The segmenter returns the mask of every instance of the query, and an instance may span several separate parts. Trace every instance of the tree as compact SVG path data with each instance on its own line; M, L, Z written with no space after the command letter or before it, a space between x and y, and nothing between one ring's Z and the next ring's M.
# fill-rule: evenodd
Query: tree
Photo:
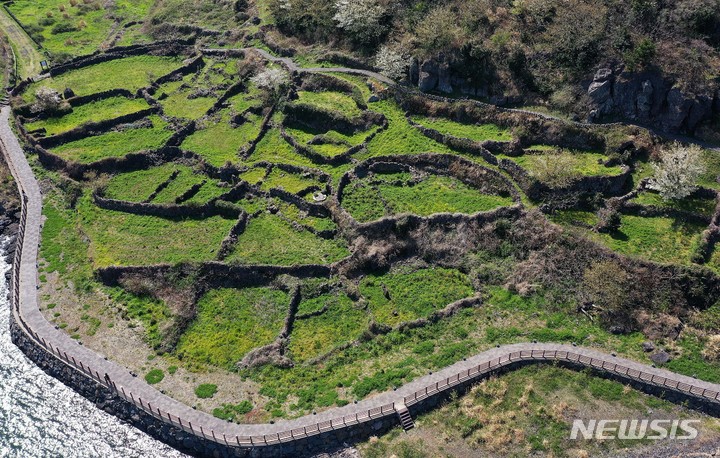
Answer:
M376 65L381 71L385 75L395 80L401 80L406 74L409 63L408 57L384 44L380 49L376 55L375 60Z
M361 43L366 44L376 41L381 34L385 31L380 21L385 11L383 7L375 0L337 0L335 3L336 13L333 19L337 22L337 27L341 28L355 40Z
M273 102L278 102L282 97L290 84L290 79L289 75L285 70L278 68L271 68L263 71L250 79L259 88L265 90Z
M32 107L32 111L36 113L44 112L51 113L58 111L62 105L62 99L59 93L56 91L47 87L42 87L35 92L36 100Z
M648 188L659 192L662 198L666 200L682 199L690 195L697 187L698 179L705 169L702 157L702 149L696 145L685 146L678 142L675 142L661 152L660 164L653 164L655 174L648 184Z

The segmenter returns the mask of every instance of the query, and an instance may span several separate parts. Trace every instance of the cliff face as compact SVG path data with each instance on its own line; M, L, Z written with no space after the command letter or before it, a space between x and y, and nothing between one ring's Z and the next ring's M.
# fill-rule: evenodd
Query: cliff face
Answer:
M700 125L720 115L720 81L710 81L700 89L683 88L676 80L657 71L629 72L622 69L599 68L590 82L579 83L581 91L588 94L589 107L578 99L578 111L587 117L588 122L598 123L613 120L623 120L653 127L666 132L694 134ZM470 96L485 98L494 104L503 105L523 102L522 98L503 94L502 89L474 85L459 75L442 55L425 61L415 61L410 68L408 77L410 82L424 92L458 93Z
M619 118L653 126L668 132L694 133L700 124L711 119L720 113L720 84L713 82L699 90L690 90L682 88L674 81L656 72L617 72L609 68L602 68L596 72L587 92L591 102L591 110L587 119L592 122L598 122L609 117Z

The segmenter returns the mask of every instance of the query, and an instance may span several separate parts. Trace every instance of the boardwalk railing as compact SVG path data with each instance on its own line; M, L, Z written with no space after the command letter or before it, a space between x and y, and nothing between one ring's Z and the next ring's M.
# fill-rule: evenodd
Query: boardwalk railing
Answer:
M17 172L19 165L29 168L22 151L11 151L1 137L0 143L18 187L22 203L22 207L14 257L11 285L11 305L15 322L20 330L39 347L67 366L84 375L149 415L164 423L203 439L230 447L263 447L295 441L334 431L355 427L381 418L399 423L396 406L419 406L423 402L479 380L493 373L525 363L559 362L589 368L646 386L670 390L716 406L720 401L720 385L711 384L592 350L562 345L527 343L492 349L442 370L436 374L422 377L398 390L384 393L372 398L315 416L311 415L295 420L268 425L242 425L220 422L210 415L195 411L185 405L164 396L148 385L132 383L134 390L128 389L129 383L120 384L99 367L113 367L97 353L75 352L66 343L61 346L56 342L67 343L67 339L59 339L53 333L66 337L51 325L38 327L44 334L40 334L27 323L23 313L31 314L36 319L42 316L36 304L21 304L21 288L34 289L38 288L36 258L30 261L22 259L24 249L37 247L26 247L29 224L33 233L40 230L40 219L28 221L28 206L34 205L33 214L39 213L38 202L30 202L28 195L39 195L38 191L29 192L23 180L29 178ZM152 404L148 398L170 407L163 410L162 406ZM192 413L195 423L188 419ZM36 254L35 249L27 249L31 253ZM85 360L79 358L83 353Z

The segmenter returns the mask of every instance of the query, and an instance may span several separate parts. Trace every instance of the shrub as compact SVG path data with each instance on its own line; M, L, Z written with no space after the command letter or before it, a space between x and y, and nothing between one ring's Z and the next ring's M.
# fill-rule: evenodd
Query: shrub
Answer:
M70 32L74 32L78 30L76 26L68 22L62 22L54 25L50 32L53 34L57 34Z
M212 398L216 394L218 389L217 385L213 384L201 384L195 389L195 393L198 398L205 399Z
M710 361L716 361L720 360L720 335L713 335L708 339L702 352L704 358Z
M565 151L554 154L544 154L533 158L532 176L541 182L555 188L563 188L568 186L574 182L580 175L577 171L577 159L570 153Z
M152 385L155 384L160 383L164 378L164 374L162 370L158 369L154 369L152 370L146 374L145 379L147 383Z
M656 56L656 47L652 40L645 38L635 47L630 51L625 54L624 59L629 70L633 71L638 68L642 68L648 66Z

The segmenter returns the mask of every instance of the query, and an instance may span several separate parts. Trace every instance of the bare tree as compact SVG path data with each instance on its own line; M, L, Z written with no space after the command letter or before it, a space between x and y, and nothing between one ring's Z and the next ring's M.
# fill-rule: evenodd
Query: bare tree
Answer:
M539 155L532 158L532 167L530 172L532 176L541 182L554 188L565 188L574 182L580 175L577 170L578 166L578 161L572 154L566 151L556 152L557 153Z
M697 183L700 176L705 170L702 154L702 149L696 145L685 146L678 142L674 143L662 151L660 163L654 164L655 174L648 184L648 188L659 192L662 198L666 200L682 199L690 195L697 187Z

